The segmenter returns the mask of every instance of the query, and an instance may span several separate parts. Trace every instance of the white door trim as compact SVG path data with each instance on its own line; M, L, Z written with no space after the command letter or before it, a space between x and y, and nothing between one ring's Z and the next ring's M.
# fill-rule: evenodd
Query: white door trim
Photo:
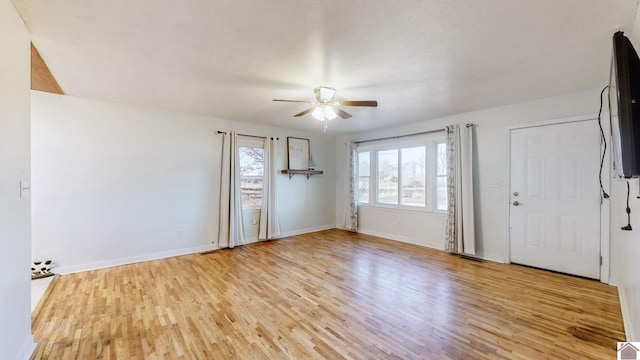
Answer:
M505 150L504 154L505 172L503 177L505 180L503 199L505 205L504 210L504 255L505 263L511 263L510 250L510 208L509 204L511 184L510 174L511 162L511 132L514 130L535 127L593 120L597 120L597 113L577 116L513 125L505 127ZM600 266L600 281L609 284L610 248L610 238L609 234L610 224L610 200L601 201L600 214L600 251L602 258L602 262ZM607 157L605 155L602 172L602 181L605 191L610 195L610 161L611 147L610 140L610 124L608 120L608 112L601 115L601 120L604 133L607 140Z

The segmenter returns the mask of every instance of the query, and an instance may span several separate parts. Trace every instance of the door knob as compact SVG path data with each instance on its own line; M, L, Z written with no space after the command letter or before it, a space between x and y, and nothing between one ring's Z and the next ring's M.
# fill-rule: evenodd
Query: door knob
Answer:
M516 206L523 205L517 201L515 201L514 200L513 205Z

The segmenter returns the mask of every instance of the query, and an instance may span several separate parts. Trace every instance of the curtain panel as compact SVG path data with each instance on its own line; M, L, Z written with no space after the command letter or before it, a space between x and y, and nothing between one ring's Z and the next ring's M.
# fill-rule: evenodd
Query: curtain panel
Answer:
M446 233L445 251L464 254L475 255L475 232L473 190L473 125L452 125L446 127L447 163L447 183L448 213Z
M264 146L264 170L263 199L260 217L259 234L258 238L261 240L274 239L281 236L281 231L278 217L276 188L277 172L275 163L277 158L276 152L277 148L277 141L273 138L266 138Z
M226 247L233 248L234 246L244 244L246 239L243 227L241 194L240 181L240 165L238 139L238 133L232 132L227 135L223 135L223 143L221 177L220 202L219 234L218 247Z
M357 232L358 224L358 217L357 196L356 198L358 184L357 173L357 147L355 142L351 141L346 144L346 163L347 185L345 192L345 200L343 228L353 232Z

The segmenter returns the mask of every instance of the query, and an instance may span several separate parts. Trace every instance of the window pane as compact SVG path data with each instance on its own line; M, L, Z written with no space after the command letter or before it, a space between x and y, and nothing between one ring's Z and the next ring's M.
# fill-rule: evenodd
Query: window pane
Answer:
M436 193L436 210L447 210L448 205L447 186L447 180L446 176L437 176Z
M370 171L370 154L369 150L364 152L359 152L357 162L358 160L358 192L356 195L358 202L363 203L369 203Z
M264 172L264 149L255 147L239 147L240 163L240 181L242 206L261 206L262 204Z
M359 177L358 192L357 196L358 202L363 203L369 203L369 178L368 176L366 177Z
M398 152L397 148L392 150L378 151L377 162L378 168L377 199L379 203L392 204L398 204Z
M362 152L358 153L358 175L360 176L364 176L369 177L370 175L370 152L366 151L368 152Z
M437 175L446 175L447 173L446 156L446 143L438 143L437 146Z
M422 147L402 148L402 166L401 205L418 206L425 206L426 163L425 159L426 155L426 146L420 146Z

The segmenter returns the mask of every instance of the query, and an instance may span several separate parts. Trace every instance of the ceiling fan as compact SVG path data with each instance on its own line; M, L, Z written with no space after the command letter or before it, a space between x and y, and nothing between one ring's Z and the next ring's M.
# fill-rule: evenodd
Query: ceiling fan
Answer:
M314 104L311 107L292 116L299 117L307 114L310 112L315 119L325 122L325 132L326 130L328 121L333 119L338 116L344 119L351 118L352 115L336 106L354 106L377 107L378 103L374 100L338 101L334 99L334 97L337 89L325 86L315 87L314 92L316 97L316 101L272 99L276 102L288 102L305 103Z

